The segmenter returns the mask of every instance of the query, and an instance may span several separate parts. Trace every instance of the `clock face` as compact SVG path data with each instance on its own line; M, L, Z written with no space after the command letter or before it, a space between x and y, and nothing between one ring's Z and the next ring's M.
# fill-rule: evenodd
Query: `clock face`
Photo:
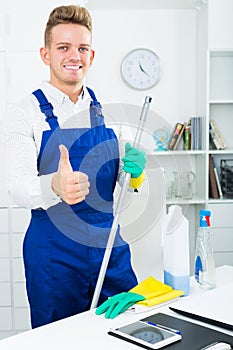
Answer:
M152 51L148 49L143 48L139 48L131 51L124 57L122 62L121 69L121 73L124 80L129 86L135 89L140 90L145 90L150 88L154 86L159 82L161 75L161 69L160 60L158 56Z

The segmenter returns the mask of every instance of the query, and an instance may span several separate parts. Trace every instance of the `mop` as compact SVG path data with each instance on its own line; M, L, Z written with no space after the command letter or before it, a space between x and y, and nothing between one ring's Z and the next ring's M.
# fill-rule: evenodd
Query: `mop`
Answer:
M124 181L120 192L118 201L113 222L109 235L104 256L102 262L98 278L90 308L96 308L98 303L99 298L102 287L106 272L108 264L115 238L118 226L120 212L122 207L125 196L128 189L131 176L131 173L126 173ZM137 130L134 141L133 146L134 147L139 144L143 130L144 125L146 121L147 115L152 98L148 96L146 96L141 113Z

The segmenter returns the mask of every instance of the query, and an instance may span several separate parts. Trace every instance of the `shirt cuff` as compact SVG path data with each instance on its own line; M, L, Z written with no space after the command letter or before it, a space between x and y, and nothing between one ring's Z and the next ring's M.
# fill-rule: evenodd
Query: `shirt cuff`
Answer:
M48 209L48 208L57 204L60 202L61 202L61 198L58 196L56 194L52 189L51 182L52 184L52 179L54 175L54 173L50 174L42 175L40 176L41 188L41 193L43 200L42 210L43 209Z

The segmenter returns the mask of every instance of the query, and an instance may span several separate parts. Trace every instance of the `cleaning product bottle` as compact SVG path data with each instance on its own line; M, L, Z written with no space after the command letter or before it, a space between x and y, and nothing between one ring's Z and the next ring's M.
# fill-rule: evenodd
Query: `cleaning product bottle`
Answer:
M216 274L215 263L214 259L213 252L212 236L210 228L210 220L211 212L207 210L200 210L200 227L199 227L196 241L195 262L195 279L199 285L205 289L212 289L216 287Z
M175 205L171 205L168 210L168 213L165 218L163 225L163 251L164 273L164 283L170 285L173 289L182 290L184 291L184 295L188 295L190 288L190 275L189 240L189 223L186 217L183 215L181 206Z

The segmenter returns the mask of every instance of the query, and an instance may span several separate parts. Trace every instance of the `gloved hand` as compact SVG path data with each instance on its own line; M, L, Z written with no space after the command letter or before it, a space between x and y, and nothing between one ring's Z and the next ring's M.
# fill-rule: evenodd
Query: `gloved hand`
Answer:
M141 295L135 293L127 292L122 292L111 297L102 304L96 309L96 314L99 315L105 313L105 318L109 318L113 319L115 317L119 314L122 313L130 307L139 301L145 300L145 297Z
M125 149L125 155L122 159L123 163L124 163L123 170L128 173L130 173L132 178L136 178L140 176L145 168L146 162L145 152L144 152L137 148L132 148L130 144L126 142Z

